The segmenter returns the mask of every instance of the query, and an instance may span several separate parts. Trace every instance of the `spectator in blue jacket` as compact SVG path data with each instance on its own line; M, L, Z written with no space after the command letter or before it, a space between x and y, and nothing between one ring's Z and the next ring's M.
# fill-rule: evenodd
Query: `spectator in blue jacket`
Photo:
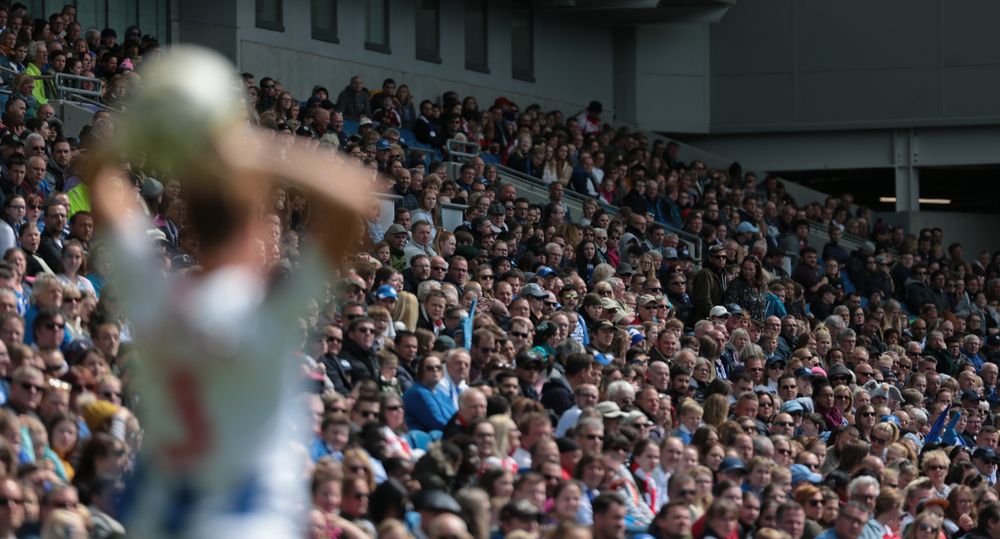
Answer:
M434 355L427 355L420 363L417 372L417 377L419 382L410 387L403 395L406 423L409 429L428 432L443 429L458 409L448 396L434 391L443 376L443 365L441 359Z

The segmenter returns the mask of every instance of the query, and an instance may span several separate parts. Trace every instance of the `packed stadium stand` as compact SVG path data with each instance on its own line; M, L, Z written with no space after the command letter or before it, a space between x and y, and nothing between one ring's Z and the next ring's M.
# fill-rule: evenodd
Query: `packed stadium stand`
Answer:
M340 231L351 252L323 277L326 285L286 321L295 348L270 360L295 363L299 383L279 397L303 416L281 444L288 461L267 462L272 477L292 478L302 494L275 514L307 538L581 538L944 539L1000 537L997 471L1000 344L1000 255L965 251L962 238L942 228L911 230L882 221L850 193L820 193L665 136L613 121L599 99L576 111L548 108L520 99L445 92L415 95L404 79L371 79L362 70L328 88L318 79L309 93L293 93L272 73L235 71L247 128L257 129L276 150L296 148L365 169L373 193L357 238ZM91 160L111 146L124 115L142 116L130 101L144 90L144 70L170 49L138 27L87 29L71 4L52 14L0 2L0 150L3 217L0 226L0 538L113 538L130 536L133 495L151 458L143 436L154 422L187 421L192 404L179 389L176 410L154 408L140 378L146 346L125 303L117 237L103 228L92 189ZM213 262L203 256L216 231L191 215L203 201L178 170L156 169L154 155L122 155L123 213L136 220L150 254L148 279L195 287ZM256 202L254 238L261 276L281 295L285 283L308 278L308 249L322 238L309 225L320 219L314 197L300 188L278 187ZM220 476L212 487L232 484L232 499L209 501L210 510L238 519L265 509L253 495L270 479ZM183 537L200 499L194 482L164 493L163 537ZM189 442L210 452L213 439L239 431L245 416L230 425L202 425ZM227 310L208 300L187 307L217 316ZM255 368L236 354L213 369ZM221 304L247 302L238 280ZM250 389L226 386L210 403L225 408L227 393ZM169 296L147 311L178 309ZM224 355L223 339L201 343ZM169 340L173 329L163 326L156 339Z

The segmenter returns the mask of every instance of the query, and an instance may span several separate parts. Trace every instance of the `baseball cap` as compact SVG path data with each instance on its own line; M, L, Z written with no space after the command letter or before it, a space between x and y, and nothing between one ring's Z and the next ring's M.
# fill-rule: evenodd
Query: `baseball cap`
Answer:
M790 400L783 403L780 408L780 413L800 413L805 412L801 404L795 400Z
M642 306L651 303L658 303L658 299L654 295L650 294L643 294L638 298L637 305Z
M453 349L457 346L454 340L450 337L446 335L440 335L435 339L433 349L435 351L445 351Z
M376 292L376 297L379 299L385 299L390 298L394 300L398 298L398 294L395 288L391 285L386 284L379 287Z
M811 369L804 367L800 367L793 372L796 378L804 377L807 378L811 378L815 375Z
M787 361L783 358L776 356L772 356L766 360L766 365L769 366L780 363L787 366Z
M807 481L814 484L821 484L824 478L818 473L813 472L805 464L794 464L790 466L792 478L792 485L794 486Z
M726 457L720 464L718 470L720 472L728 472L733 471L746 472L746 468L742 460L736 457Z
M388 150L391 148L391 144L387 139L383 138L377 142L376 147L377 150Z
M601 413L602 417L610 419L622 417L624 414L616 403L609 401L602 401L596 405L596 410Z
M446 513L450 513L461 516L462 512L461 508L457 502L452 496L441 490L433 489L420 491L416 497L414 505L418 510L423 511Z
M1000 463L1000 458L993 449L983 447L979 447L973 452L972 457L974 459L979 459L994 463Z
M543 515L537 507L527 499L521 499L509 502L501 508L500 519L507 520L514 518L532 520L541 520Z
M530 297L539 298L547 298L548 293L541 288L541 286L536 283L529 283L523 287L521 291L521 295Z
M623 276L627 275L630 276L635 273L630 263L624 262L619 264L616 270L616 275Z
M557 272L550 267L546 266L540 266L536 271L536 275L543 278L555 275Z
M141 196L145 198L154 198L163 193L164 188L163 184L154 178L146 178L143 182L140 191Z
M601 320L595 324L594 330L595 332L608 329L615 329L615 325L611 321L605 320Z
M385 233L386 236L402 234L406 234L407 232L405 228L401 225L397 223L393 223L393 224L389 226Z
M759 232L759 229L751 223L746 221L742 221L737 227L737 233L753 233L755 234Z
M830 368L828 372L829 374L828 378L832 379L835 378L846 377L849 381L853 380L853 376L850 370L845 366L841 364L837 364Z
M726 317L731 316L729 312L724 306L718 305L710 309L709 317Z

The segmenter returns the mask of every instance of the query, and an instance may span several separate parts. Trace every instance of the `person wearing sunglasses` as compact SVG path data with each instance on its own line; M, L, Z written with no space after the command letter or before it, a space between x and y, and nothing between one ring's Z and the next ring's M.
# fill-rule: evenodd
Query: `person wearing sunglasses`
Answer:
M688 320L692 322L708 318L709 312L713 307L722 303L726 284L724 270L728 257L724 247L722 244L710 246L707 258L702 269L695 274L694 278L692 300L692 309Z
M412 430L419 430L427 432L435 430L443 430L456 412L457 408L446 394L435 391L443 375L443 363L441 358L436 355L429 355L424 357L418 366L416 381L403 395L403 400L407 427Z
M366 316L362 316L352 319L348 326L347 337L343 343L340 357L350 363L350 374L352 384L357 384L364 380L378 380L379 372L373 348L376 330L374 321Z

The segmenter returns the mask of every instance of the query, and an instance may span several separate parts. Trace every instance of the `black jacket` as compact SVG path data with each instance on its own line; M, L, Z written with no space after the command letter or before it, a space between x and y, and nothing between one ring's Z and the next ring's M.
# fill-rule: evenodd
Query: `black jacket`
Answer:
M560 416L575 404L574 399L573 391L566 379L561 377L555 377L546 382L543 386L542 390L541 403L548 409L554 411L557 416Z
M37 253L46 263L52 271L58 274L63 272L63 267L61 263L61 257L62 249L55 239L47 234L43 234Z
M349 370L345 369L341 362L341 358L336 358L327 354L321 357L321 363L325 366L327 376L333 384L336 391L343 395L348 395L352 388Z
M351 339L345 337L340 358L347 360L351 366L351 384L357 384L364 380L373 380L378 382L380 378L380 371L377 358L372 350L364 350Z

